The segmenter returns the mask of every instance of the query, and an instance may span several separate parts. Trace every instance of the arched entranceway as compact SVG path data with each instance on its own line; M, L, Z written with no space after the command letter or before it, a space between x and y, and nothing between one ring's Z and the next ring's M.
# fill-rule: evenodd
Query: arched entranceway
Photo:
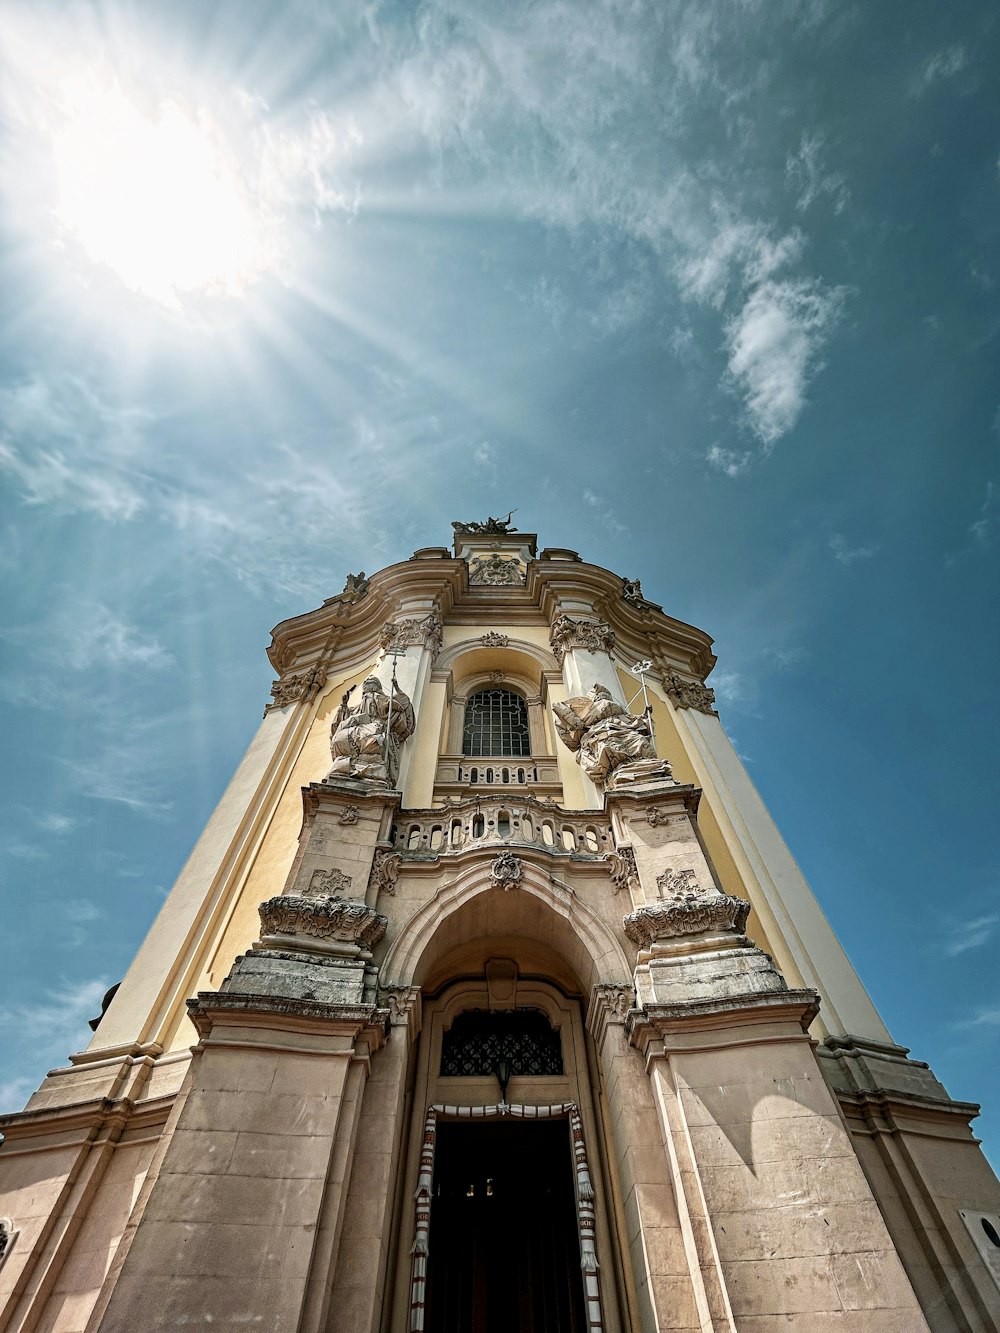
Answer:
M464 884L457 880L424 908L390 952L386 968L406 958L412 984L421 986L422 1021L412 1085L408 1154L397 1213L398 1242L392 1329L429 1333L541 1333L618 1333L622 1326L618 1277L622 1244L606 1166L599 1083L583 1020L593 983L628 975L616 941L601 921L558 886L533 882L511 892L476 887L470 874ZM554 1034L559 1060L545 1051L544 1031ZM510 1033L524 1032L523 1061ZM497 1067L497 1052L512 1056L504 1070Z

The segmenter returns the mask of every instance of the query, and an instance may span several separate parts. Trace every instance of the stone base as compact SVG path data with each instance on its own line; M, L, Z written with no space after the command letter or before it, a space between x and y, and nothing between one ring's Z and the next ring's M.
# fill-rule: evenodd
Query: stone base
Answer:
M238 957L221 988L223 993L275 997L329 1004L362 1006L375 1004L377 970L361 960L296 950L286 952L268 948L254 950Z

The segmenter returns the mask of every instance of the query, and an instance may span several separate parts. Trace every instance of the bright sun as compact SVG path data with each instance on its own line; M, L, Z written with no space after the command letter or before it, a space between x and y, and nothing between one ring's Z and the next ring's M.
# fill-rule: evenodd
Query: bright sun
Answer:
M243 179L236 159L207 113L192 114L173 101L162 101L152 112L143 109L125 95L117 84L101 88L88 81L71 98L72 112L54 139L60 221L95 261L109 265L129 287L176 309L185 294L239 295L275 261L273 236Z

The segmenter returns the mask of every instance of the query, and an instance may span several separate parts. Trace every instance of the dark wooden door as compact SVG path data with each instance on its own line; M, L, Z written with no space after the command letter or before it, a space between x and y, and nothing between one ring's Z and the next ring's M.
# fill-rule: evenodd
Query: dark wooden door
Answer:
M429 1244L427 1333L585 1333L582 1283L568 1122L505 1120L472 1123L438 1121Z

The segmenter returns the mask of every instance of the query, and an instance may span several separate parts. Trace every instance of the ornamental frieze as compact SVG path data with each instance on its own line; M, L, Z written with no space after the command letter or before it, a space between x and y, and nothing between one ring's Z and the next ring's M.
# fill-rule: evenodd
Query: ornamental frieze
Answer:
M550 628L550 643L553 653L561 664L567 651L578 648L594 653L605 652L611 653L616 637L615 632L607 622L576 620L566 614L562 614L555 619Z
M657 941L710 931L731 931L742 935L751 906L747 901L728 895L715 894L702 896L692 896L681 900L659 901L639 908L623 919L623 928L628 938L641 948L648 948Z
M526 576L517 557L506 558L494 552L489 557L475 556L469 562L470 574L469 579L470 585L483 586L523 586L526 581Z
M379 639L381 648L385 651L415 645L426 646L434 658L439 653L443 642L443 624L440 617L435 613L431 613L424 617L407 618L396 622L386 622L382 627Z
M701 682L686 680L675 672L664 673L663 681L667 695L675 707L682 709L693 709L712 716L719 716L714 708L715 700L714 690Z
M276 896L261 904L259 908L262 935L301 935L355 945L361 949L369 949L383 939L389 919L363 904L347 902L332 898L313 899L291 896Z

